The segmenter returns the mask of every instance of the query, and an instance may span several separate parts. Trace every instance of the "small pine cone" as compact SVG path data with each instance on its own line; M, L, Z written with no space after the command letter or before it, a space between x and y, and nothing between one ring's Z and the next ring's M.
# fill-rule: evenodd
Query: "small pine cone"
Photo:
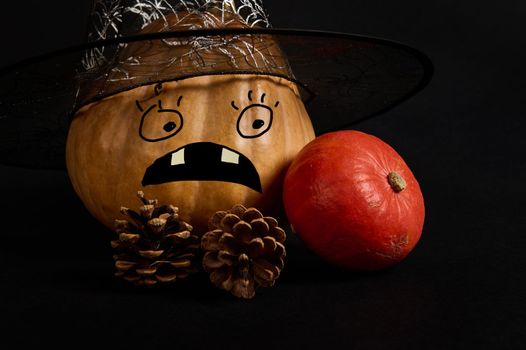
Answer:
M236 205L229 211L221 211L214 214L209 221L209 231L201 238L201 247L205 253L203 260L204 270L210 273L210 281L219 288L229 291L238 298L252 299L255 295L255 287L272 287L283 269L286 252L284 244L286 237L285 231L278 226L278 221L271 217L264 217L262 213L254 208L247 209L240 205Z
M138 213L127 208L120 208L123 215L127 216L128 220L116 220L115 225L118 239L112 241L111 245L115 253L113 257L115 262L116 276L140 286L153 286L158 284L171 283L184 278L199 270L196 256L199 249L199 237L192 234L193 227L180 220L178 214L178 208L171 205L159 206L157 200L149 200L145 198L143 192L138 192L138 196L143 204Z

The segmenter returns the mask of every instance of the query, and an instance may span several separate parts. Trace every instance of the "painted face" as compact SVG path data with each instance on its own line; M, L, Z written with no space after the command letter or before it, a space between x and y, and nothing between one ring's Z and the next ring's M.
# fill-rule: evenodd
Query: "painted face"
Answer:
M288 80L270 76L246 75L221 75L217 76L203 76L155 85L143 86L117 94L82 108L75 116L70 126L66 151L68 170L74 188L91 213L110 228L119 216L120 206L134 207L136 203L136 191L141 190L150 198L179 207L183 219L195 226L206 227L208 219L216 211L228 209L238 203L270 213L280 208L282 182L288 165L303 146L315 137L312 126L295 85Z
M240 184L262 194L262 186L259 173L251 160L241 152L224 145L212 142L193 142L185 145L158 158L148 167L142 180L142 187L180 181L220 181ZM162 85L156 85L155 94L159 98L156 104L152 105L145 109L138 100L135 105L142 114L139 130L139 135L144 141L152 143L165 142L177 136L184 126L185 122L181 109L182 101L186 102L183 95L178 97L176 105L167 108L161 97ZM235 127L237 133L236 137L249 140L259 138L268 133L272 127L274 116L274 109L279 107L280 101L270 101L266 92L256 95L253 90L248 90L245 102L232 100L229 104L232 108L232 114L238 115ZM232 123L232 131L235 123Z

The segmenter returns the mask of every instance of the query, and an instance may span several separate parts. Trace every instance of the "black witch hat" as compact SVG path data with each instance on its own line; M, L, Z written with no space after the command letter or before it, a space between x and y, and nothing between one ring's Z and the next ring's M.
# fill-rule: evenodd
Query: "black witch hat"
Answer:
M64 153L69 122L79 108L108 96L148 84L185 79L202 75L235 74L258 74L279 76L295 82L300 88L317 134L344 128L384 112L409 98L427 85L432 73L432 66L428 58L417 50L402 44L382 39L350 34L316 31L272 28L261 0L93 0L87 43L26 60L0 70L0 163L36 168L65 168ZM279 49L268 47L269 43L277 43Z

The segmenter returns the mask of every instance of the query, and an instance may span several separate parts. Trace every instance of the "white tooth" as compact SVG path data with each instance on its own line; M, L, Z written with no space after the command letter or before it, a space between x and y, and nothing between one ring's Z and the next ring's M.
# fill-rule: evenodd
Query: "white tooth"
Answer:
M185 164L185 150L184 148L172 154L171 162L171 166L182 165L180 164Z
M229 150L225 148L223 148L222 151L221 161L225 163L239 164L239 154L236 153Z

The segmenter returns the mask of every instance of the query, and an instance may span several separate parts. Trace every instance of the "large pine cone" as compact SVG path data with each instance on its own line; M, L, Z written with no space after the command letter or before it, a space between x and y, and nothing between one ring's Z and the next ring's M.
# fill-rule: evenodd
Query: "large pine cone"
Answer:
M199 270L196 257L199 249L199 237L192 234L192 226L183 221L179 220L178 209L171 205L158 206L158 200L149 200L145 198L143 192L138 192L139 199L143 202L143 206L139 209L139 213L123 207L121 211L129 220L116 220L115 225L118 238L110 243L115 252L114 256L116 271L115 275L135 284L143 286L153 286L159 283L171 283L184 278Z
M229 211L221 211L213 215L209 222L209 231L201 238L201 246L205 253L203 260L204 270L210 273L210 280L218 287L231 292L236 297L248 299L255 297L255 287L272 287L283 269L286 252L284 244L286 237L284 230L279 227L276 219L269 217L264 217L262 213L254 208L247 209L239 204Z

